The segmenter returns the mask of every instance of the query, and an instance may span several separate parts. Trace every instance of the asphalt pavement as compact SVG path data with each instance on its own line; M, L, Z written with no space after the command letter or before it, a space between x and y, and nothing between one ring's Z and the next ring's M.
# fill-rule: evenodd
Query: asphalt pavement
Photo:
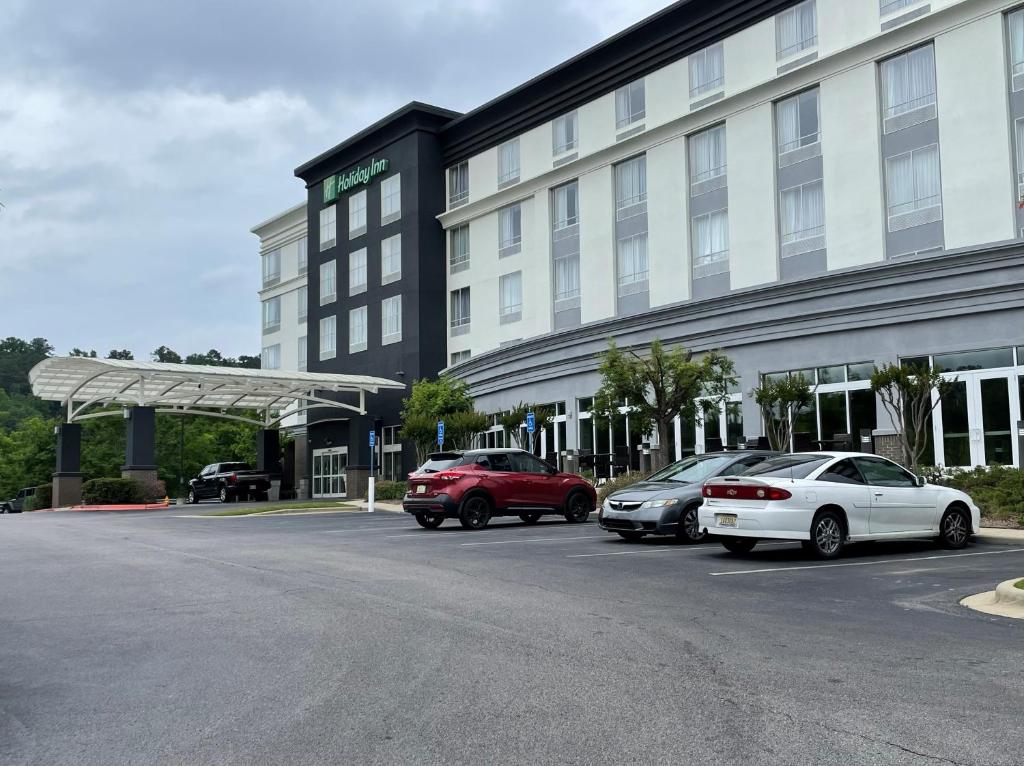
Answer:
M728 555L718 544L687 546L658 538L631 545L589 523L497 521L483 531L466 532L451 520L438 530L423 530L405 515L350 513L196 518L191 508L139 513L55 513L0 516L0 764L1023 764L1024 755L1024 623L959 607L958 600L1024 571L1024 543L983 541L955 553L926 542L853 545L842 559L824 564L810 560L798 545L773 542L745 556Z

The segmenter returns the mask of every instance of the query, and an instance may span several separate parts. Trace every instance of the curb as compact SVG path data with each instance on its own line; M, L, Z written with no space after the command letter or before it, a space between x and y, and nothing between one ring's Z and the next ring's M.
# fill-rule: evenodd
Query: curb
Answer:
M1016 577L998 584L994 591L990 591L966 597L960 601L961 605L984 613L989 614L1024 620L1024 589L1016 588L1014 584L1022 578Z
M1024 609L1024 589L1016 587L1016 583L1022 579L1018 577L1000 583L996 588L994 592L995 596L995 601L1000 604L1014 605Z
M1017 543L1024 542L1024 530L1020 530L1000 527L981 527L979 531L975 536L980 539L984 539L994 541L1011 541Z

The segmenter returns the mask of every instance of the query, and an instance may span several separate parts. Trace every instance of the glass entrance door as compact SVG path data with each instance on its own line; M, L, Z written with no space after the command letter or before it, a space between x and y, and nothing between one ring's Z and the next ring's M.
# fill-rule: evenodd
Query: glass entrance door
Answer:
M347 446L325 449L313 450L313 468L312 475L313 483L313 498L340 497L346 497Z
M1015 435L1014 425L1021 415L1021 403L1016 395L1014 375L1003 372L958 372L951 391L937 410L934 419L934 432L936 447L936 461L948 467L982 466L991 464L1020 465Z

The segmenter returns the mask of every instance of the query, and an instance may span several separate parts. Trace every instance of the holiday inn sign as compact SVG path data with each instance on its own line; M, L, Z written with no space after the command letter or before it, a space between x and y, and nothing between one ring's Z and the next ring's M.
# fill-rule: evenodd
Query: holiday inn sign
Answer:
M323 181L323 203L328 204L335 201L340 194L354 187L369 183L372 178L387 171L389 163L388 159L378 159L372 158L367 166L359 166L347 172L330 176Z

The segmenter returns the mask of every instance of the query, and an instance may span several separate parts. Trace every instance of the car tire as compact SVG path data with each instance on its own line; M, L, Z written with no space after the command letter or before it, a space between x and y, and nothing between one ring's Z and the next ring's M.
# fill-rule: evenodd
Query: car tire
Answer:
M824 511L816 514L811 524L809 545L810 551L815 557L825 560L837 558L842 552L845 534L842 519L835 511Z
M676 538L680 541L687 544L693 544L702 542L707 539L707 533L700 529L698 513L699 505L693 505L683 509L680 514L677 526Z
M221 503L227 503L231 502L231 496L228 492L226 487L222 486L219 491L219 495L218 496Z
M459 511L459 520L462 527L469 530L479 530L487 526L492 514L491 504L487 496L476 494L463 501Z
M569 523L581 523L586 522L593 509L587 496L584 492L576 490L570 493L566 501L565 506L566 511L565 518Z
M646 535L641 532L621 531L617 531L617 534L622 538L628 542L638 542Z
M188 492L187 499L187 504L196 504L198 500L194 489L190 488Z
M422 527L426 529L435 529L441 526L446 518L442 515L438 514L416 513L415 516L417 523Z
M940 523L939 543L945 548L956 550L964 548L968 545L971 533L971 523L968 515L961 507L952 507L945 512Z
M530 525L536 524L543 514L535 512L531 512L529 513L523 513L519 514L519 517L525 524Z
M759 541L757 538L737 537L723 537L719 540L725 548L731 553L738 554L743 554L750 553L755 547Z

